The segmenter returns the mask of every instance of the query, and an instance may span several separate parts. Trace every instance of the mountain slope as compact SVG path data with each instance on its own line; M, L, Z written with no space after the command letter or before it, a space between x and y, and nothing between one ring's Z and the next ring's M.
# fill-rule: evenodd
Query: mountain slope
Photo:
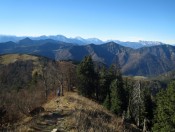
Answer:
M94 61L99 61L107 65L109 65L113 63L119 63L122 69L123 74L128 75L152 76L155 76L175 69L174 64L175 66L175 48L174 46L166 45L161 45L149 47L146 47L138 49L133 49L121 46L113 42L111 42L104 44L100 45L96 45L90 44L92 45L78 46L74 46L64 49L64 48L56 52L56 59L59 60L63 60L70 59L78 61L82 60L84 56L89 55L91 55Z
M48 39L44 40L31 40L30 38L26 38L22 40L21 39L18 43L10 42L0 43L0 54L11 54L15 53L28 54L39 55L53 59L55 59L55 50L65 48L74 45L74 44L62 42L61 41L57 41Z
M70 92L63 95L65 96L54 98L56 99L51 100L43 106L45 110L44 112L34 117L29 117L21 121L20 124L17 129L19 131L52 131L52 130L72 132L81 131L117 131L119 132L124 130L124 125L125 127L125 131L138 131L138 129L134 127L129 124L122 124L122 119L118 117L117 117L113 114L105 109L100 105L84 97L77 95L77 93Z
M148 47L160 45L164 45L164 43L155 41L141 41L141 40L137 42L133 42L127 41L126 42L115 40L111 40L123 46L128 47L135 49L141 48L144 47Z
M85 45L77 45L69 43L62 42L48 39L44 40L32 40L28 38L26 38L16 43L12 42L0 43L0 54L15 53L24 53L43 56L55 60L70 60L81 61L85 56L90 55L92 56L93 60L99 62L103 63L108 66L109 66L114 63L116 63L120 64L123 74L128 75L151 76L155 76L175 69L174 64L175 66L175 48L174 46L166 45L160 45L148 47L138 48L140 49L134 49L122 46L118 44L113 42L109 42L104 44L98 45L93 44Z
M129 57L128 61L126 65L123 65L123 69L124 74L131 75L153 75L155 76L165 72L170 71L174 69L175 61L175 47L173 46L165 45L161 45L159 46L155 46L142 48L131 52L129 55Z

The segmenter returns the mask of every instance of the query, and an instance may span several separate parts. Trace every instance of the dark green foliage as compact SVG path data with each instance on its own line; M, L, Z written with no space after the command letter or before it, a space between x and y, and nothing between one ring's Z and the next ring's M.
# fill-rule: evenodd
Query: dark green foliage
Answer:
M86 56L88 57L85 57L83 61L79 64L77 71L78 83L78 89L79 93L87 97L93 97L95 92L95 83L97 76L94 70L94 67L93 62L91 56Z
M106 82L106 89L107 93L106 98L103 104L106 108L110 109L113 113L118 114L122 114L122 112L126 109L125 102L127 102L127 100L123 98L125 98L125 91L123 87L123 81L122 76L120 72L120 69L118 68L114 65L112 65L106 73L106 76L102 79L106 81L102 81L103 82L107 81Z
M103 67L100 69L98 69L99 73L97 76L97 74L94 69L96 69L95 68L92 61L91 56L88 56L84 58L84 59L79 65L77 69L77 74L79 83L78 84L78 90L81 95L91 98L97 97L95 99L98 101L103 102L103 105L108 109L117 114L121 114L127 107L125 106L127 101L126 99L125 101L125 91L123 87L123 81L122 76L120 72L120 70L117 66L113 65L107 71L107 69ZM97 87L96 83L98 79L98 85Z
M102 101L105 99L107 91L108 91L107 81L106 74L106 70L104 67L100 70L99 75L99 83L98 81L99 85L99 89L98 87L99 91L99 100Z
M106 97L105 102L104 100L103 106L107 108L109 111L111 108L111 100L110 95L109 93Z
M144 95L144 100L145 114L144 112L145 119L149 120L148 121L147 126L149 129L152 127L153 113L154 115L153 111L155 107L155 105L152 99L153 98L151 94L150 89L145 89L143 93Z
M175 81L174 81L170 83L168 87L165 91L161 91L157 96L156 101L157 99L157 101L156 105L157 104L155 116L154 118L155 120L153 128L153 131L162 132L175 131Z
M111 92L111 108L110 108L113 113L117 114L121 113L121 108L122 104L121 95L122 97L119 85L119 81L118 80L114 80L111 84L110 88Z
M108 71L104 66L100 71L99 74L99 80L98 84L99 82L98 88L99 86L98 90L99 94L99 101L101 102L105 102L103 101L107 98L105 97L110 94L110 87L109 89L112 79Z

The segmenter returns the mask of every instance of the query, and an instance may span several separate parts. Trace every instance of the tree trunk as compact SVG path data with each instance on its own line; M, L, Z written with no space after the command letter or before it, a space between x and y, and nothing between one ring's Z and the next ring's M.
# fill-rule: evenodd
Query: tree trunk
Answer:
M61 82L61 95L64 96L63 86Z

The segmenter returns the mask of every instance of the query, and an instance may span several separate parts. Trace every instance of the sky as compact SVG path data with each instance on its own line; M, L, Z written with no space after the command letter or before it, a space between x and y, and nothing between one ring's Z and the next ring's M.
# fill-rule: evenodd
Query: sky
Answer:
M98 38L104 40L110 40L133 41L143 40L152 41L160 41L169 44L175 44L175 0L0 0L0 34L3 35L29 36L52 35L64 35L67 37L75 37L80 36L84 38Z

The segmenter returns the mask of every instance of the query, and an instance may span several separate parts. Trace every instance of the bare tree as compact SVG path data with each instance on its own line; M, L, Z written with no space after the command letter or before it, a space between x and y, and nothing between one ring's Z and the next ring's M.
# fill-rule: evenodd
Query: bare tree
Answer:
M52 90L56 91L55 92L56 95L58 90L59 90L59 92L63 97L64 93L64 90L71 91L74 84L75 84L76 78L76 73L75 75L76 70L75 66L72 63L68 62L60 62L46 61L43 63L42 70L42 74L43 82L45 89L45 95L46 101L49 93L51 89Z
M58 71L55 67L56 66L55 62L49 61L45 61L42 66L42 77L45 89L44 92L45 90L45 98L47 101L48 97L48 96L50 92L50 90L54 90L54 88L55 88L57 84L57 79L56 81L57 77Z
M138 126L140 126L142 117L144 112L144 100L141 93L141 82L139 81L137 81L134 85L131 95L129 103L129 109L131 116L131 118L133 118L137 125Z
M76 69L74 65L72 63L68 62L63 62L60 64L62 73L64 77L63 77L65 85L66 85L67 89L67 91L72 91L73 85L75 85L76 78L76 74L74 73L76 73Z

